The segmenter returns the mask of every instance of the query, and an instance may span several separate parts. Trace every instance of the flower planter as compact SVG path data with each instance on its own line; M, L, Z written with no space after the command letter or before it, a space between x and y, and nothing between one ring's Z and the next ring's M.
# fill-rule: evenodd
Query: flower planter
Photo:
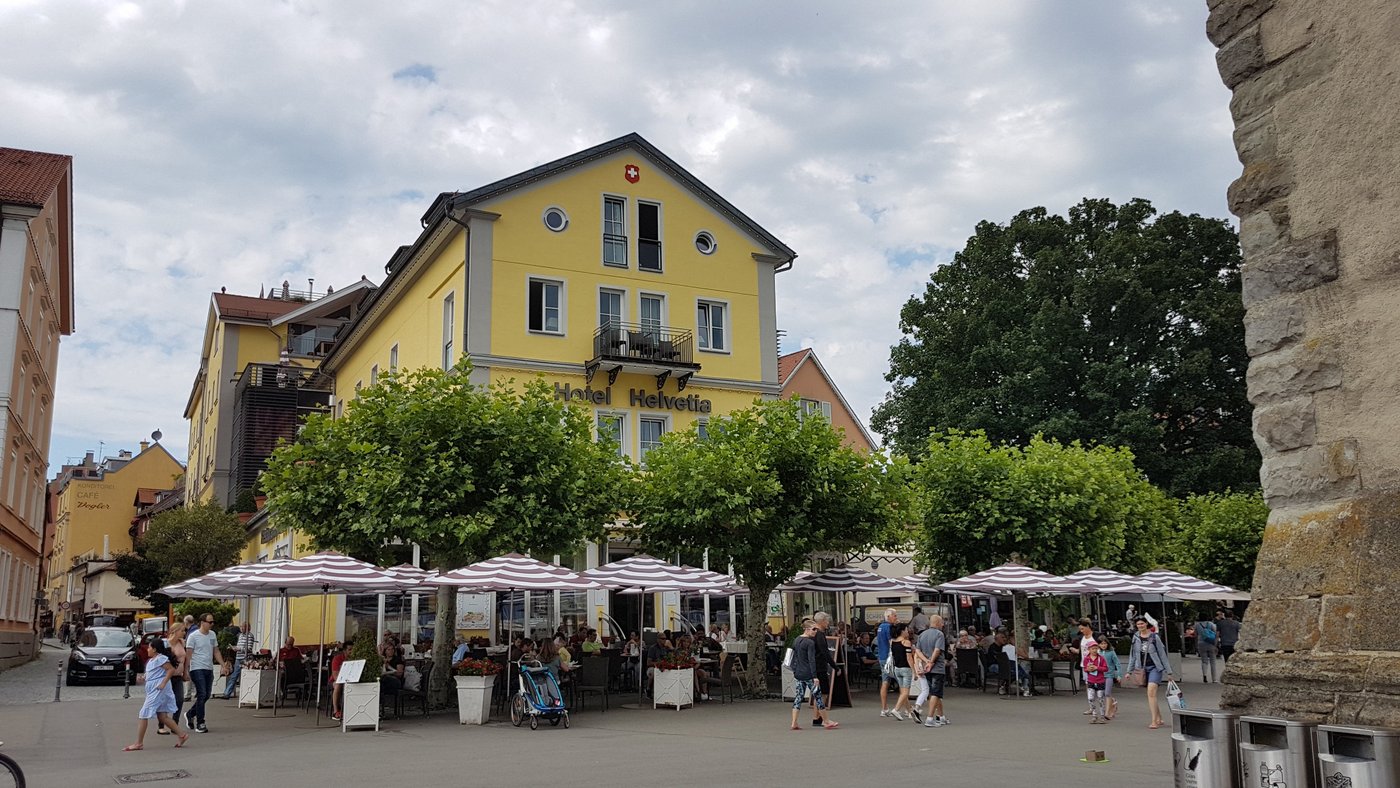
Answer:
M241 674L238 690L238 708L249 704L255 708L272 705L276 697L277 687L276 671L244 668Z
M489 721L494 683L497 677L492 676L455 676L460 724L482 725Z
M380 684L377 680L369 682L343 684L342 711L342 731L357 728L373 727L378 732L380 717Z
M685 668L674 670L657 670L654 675L654 685L653 690L654 708L664 705L674 705L677 710L687 705L694 705L694 668Z

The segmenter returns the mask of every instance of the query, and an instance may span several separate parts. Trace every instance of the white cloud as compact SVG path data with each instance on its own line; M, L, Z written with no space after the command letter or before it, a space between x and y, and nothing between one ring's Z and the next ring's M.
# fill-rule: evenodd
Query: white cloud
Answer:
M110 4L90 2L0 4L7 63L0 83L0 144L75 155L78 333L63 345L55 430L57 462L101 441L129 446L158 426L177 455L185 449L181 413L196 366L209 293L223 286L239 293L282 282L344 285L366 273L377 280L391 252L417 235L418 217L438 191L470 188L631 131L641 133L801 253L795 269L779 278L779 312L788 350L812 344L863 418L881 398L900 307L985 219L1002 221L1035 204L1061 211L1084 196L1147 197L1160 207L1225 216L1224 189L1239 171L1231 145L1228 100L1203 33L1204 5L1168 8L1147 2L866 5L697 2L614 7L589 4L292 2Z

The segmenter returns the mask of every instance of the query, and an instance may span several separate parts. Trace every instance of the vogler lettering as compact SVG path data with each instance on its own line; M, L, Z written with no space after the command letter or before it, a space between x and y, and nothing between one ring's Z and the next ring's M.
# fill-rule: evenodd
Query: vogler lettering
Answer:
M692 394L684 396L670 396L639 389L629 389L629 405L633 407L707 413L712 412L712 402ZM590 387L576 388L568 384L554 383L554 390L556 399L589 403L596 405L612 405L612 395L611 386L596 391Z

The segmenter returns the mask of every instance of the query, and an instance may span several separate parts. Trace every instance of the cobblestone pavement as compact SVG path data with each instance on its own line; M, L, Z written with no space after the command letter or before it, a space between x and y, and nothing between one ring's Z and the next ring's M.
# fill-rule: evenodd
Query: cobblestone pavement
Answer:
M53 702L54 698L55 682L59 675L60 665L66 665L70 649L55 641L45 640L40 659L0 673L0 705ZM122 684L100 684L96 685L62 686L61 697L62 701L121 700L123 693ZM140 695L140 688L133 688L133 692Z

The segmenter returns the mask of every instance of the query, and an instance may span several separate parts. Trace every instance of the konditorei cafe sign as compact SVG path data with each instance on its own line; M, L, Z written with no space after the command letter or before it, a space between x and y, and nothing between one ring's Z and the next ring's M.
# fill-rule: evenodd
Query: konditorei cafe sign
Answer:
M682 396L669 396L662 393L649 392L643 389L629 388L628 393L628 406L633 407L707 413L712 412L712 402L708 399L703 399L693 394ZM567 401L576 401L596 405L609 406L613 404L612 386L594 390L590 387L577 388L567 384L554 383L555 398Z

